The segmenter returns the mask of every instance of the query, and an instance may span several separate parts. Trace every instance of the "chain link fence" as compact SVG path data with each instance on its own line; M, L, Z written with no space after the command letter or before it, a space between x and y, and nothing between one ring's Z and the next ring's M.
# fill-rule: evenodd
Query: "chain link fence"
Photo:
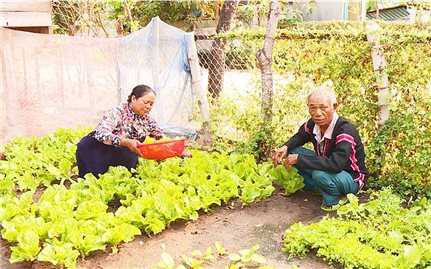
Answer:
M195 33L195 40L200 64L203 76L203 80L202 84L205 88L209 96L218 99L211 107L212 116L211 125L211 131L216 137L237 143L245 143L250 140L256 130L254 123L259 122L254 118L259 115L260 108L255 98L257 92L260 92L261 78L260 70L257 64L256 54L263 44L257 40L246 40L240 37L230 38L227 40L218 40L213 37L213 32L206 33L202 32ZM253 122L253 124L248 124L248 122Z
M229 40L218 40L212 37L211 33L207 32L200 32L195 35L196 43L200 64L203 71L204 84L207 88L208 92L214 97L218 96L223 91L233 92L238 91L243 91L250 86L255 85L256 81L256 73L260 72L257 66L256 59L256 54L259 48L256 47L256 41L252 44L247 44L240 38L236 38Z

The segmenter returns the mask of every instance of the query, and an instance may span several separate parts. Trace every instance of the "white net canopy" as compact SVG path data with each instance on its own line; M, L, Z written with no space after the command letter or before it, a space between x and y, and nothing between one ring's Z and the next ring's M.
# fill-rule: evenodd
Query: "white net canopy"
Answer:
M192 119L193 107L197 100L207 105L206 96L200 85L200 70L195 46L193 33L188 33L162 22L157 16L144 28L128 36L113 39L35 34L0 28L1 87L0 94L0 145L4 145L14 136L36 136L50 133L59 128L73 128L79 126L95 126L107 110L126 100L133 87L142 83L151 87L158 93L156 103L151 113L161 126L174 126L193 129L199 127ZM201 108L203 120L208 120L207 108Z

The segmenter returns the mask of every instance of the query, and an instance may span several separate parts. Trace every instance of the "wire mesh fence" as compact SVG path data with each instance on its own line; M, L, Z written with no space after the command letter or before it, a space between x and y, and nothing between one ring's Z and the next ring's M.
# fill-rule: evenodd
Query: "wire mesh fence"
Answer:
M256 62L256 54L258 47L245 43L241 38L236 38L229 40L223 40L215 39L211 34L203 33L195 36L200 65L203 71L203 77L204 77L208 92L214 96L218 96L224 89L240 89L244 87L244 84L250 83L255 73L259 71Z
M195 35L196 42L200 63L202 68L209 69L214 67L214 58L219 56L217 54L219 50L224 50L225 60L224 64L225 70L248 70L257 68L256 63L256 55L257 49L249 48L243 48L248 44L244 44L240 38L235 39L226 41L222 44L214 39L211 35L204 34L202 35Z

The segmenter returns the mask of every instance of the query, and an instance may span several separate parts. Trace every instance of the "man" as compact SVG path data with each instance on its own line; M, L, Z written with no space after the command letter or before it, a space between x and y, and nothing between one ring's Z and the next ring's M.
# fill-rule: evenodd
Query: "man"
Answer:
M354 126L344 118L339 116L336 112L338 105L334 90L326 87L320 87L311 92L307 98L308 109L311 119L302 125L294 136L275 152L273 159L274 165L278 164L280 160L287 156L284 162L287 170L293 164L298 170L299 174L303 176L305 189L315 192L320 192L323 198L321 209L327 211L335 211L344 200L340 201L341 197L349 193L357 193L364 185L368 172L365 166L365 157L364 148L358 132ZM314 146L314 151L299 147L310 141Z

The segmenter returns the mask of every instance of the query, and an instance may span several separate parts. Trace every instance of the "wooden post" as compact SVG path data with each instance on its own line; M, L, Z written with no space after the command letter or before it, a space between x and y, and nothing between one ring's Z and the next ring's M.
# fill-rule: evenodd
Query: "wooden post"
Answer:
M271 124L272 120L272 107L273 85L272 63L273 61L272 53L274 44L274 38L278 22L278 18L280 11L280 7L277 0L271 0L270 5L270 12L268 18L263 49L259 50L256 55L259 67L261 69L262 83L262 90L261 95L263 103L262 106L262 117L264 121L263 125L261 126L262 132L266 133L267 138L271 138L271 133L267 129L267 124ZM260 155L260 159L270 154L270 146L267 141L259 141L259 148L263 151Z
M195 93L198 97L198 103L201 113L203 122L202 129L203 144L208 146L212 143L211 139L211 135L209 127L210 119L209 104L206 92L202 87L201 82L202 81L201 70L199 64L199 60L195 41L194 40L194 34L186 34L190 45L188 55L188 60L190 65L193 89Z
M382 47L379 40L379 26L376 22L371 22L366 25L367 38L368 42L372 44L371 53L373 64L373 69L377 80L378 90L379 119L378 122L379 126L381 127L389 117L388 99L389 95L388 76L385 69L386 63Z

